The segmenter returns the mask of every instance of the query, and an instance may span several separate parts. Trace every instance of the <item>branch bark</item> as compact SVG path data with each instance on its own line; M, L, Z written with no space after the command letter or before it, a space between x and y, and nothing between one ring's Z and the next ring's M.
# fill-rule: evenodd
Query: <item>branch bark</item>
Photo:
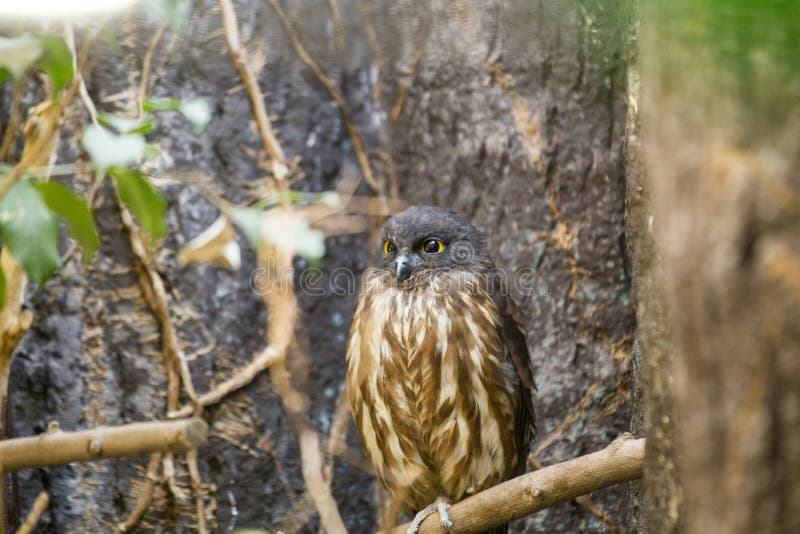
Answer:
M230 394L248 385L261 373L267 369L276 361L284 357L285 353L280 349L270 345L263 350L249 363L237 371L228 379L215 386L212 390L200 395L198 399L199 405L204 408L219 403ZM169 418L187 417L192 414L194 407L190 405L185 405L177 410L167 414Z
M37 496L28 515L17 531L17 534L28 534L33 533L39 520L49 504L49 496L47 492L42 491Z
M205 422L197 418L175 421L142 422L112 427L104 427L88 430L69 432L57 430L47 432L41 435L0 441L0 456L3 470L12 471L26 468L59 465L74 462L84 462L116 457L140 455L155 451L181 452L198 448L206 442L208 429Z
M624 434L600 451L537 470L500 484L463 500L451 506L448 511L450 518L453 522L452 534L462 534L479 533L587 493L616 484L641 478L644 456L645 439L632 439L631 434ZM421 524L419 534L433 534L441 531L438 514L433 514ZM408 524L393 528L380 534L405 534Z
M220 0L219 4L221 8L224 31L230 54L237 68L250 100L263 146L272 160L274 165L279 165L272 171L276 178L280 180L286 177L286 159L282 148L273 130L265 107L263 94L258 84L257 77L253 72L247 60L245 52L241 44L235 10L230 0ZM275 173L278 168L282 169Z
M270 4L289 37L291 47L300 60L313 74L339 107L340 114L346 130L351 140L356 159L365 181L373 192L377 194L381 192L381 187L375 179L372 172L366 152L363 140L355 126L349 112L343 95L337 83L325 73L307 51L282 8L275 0L268 0Z

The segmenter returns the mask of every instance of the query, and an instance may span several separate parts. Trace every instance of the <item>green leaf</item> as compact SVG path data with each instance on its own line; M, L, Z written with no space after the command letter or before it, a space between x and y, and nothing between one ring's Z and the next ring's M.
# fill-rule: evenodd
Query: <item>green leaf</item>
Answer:
M24 76L29 66L42 56L43 46L40 40L28 34L24 34L14 38L10 38L0 37L0 67L3 67L14 79L19 80Z
M144 136L137 134L128 134L116 135L101 126L92 124L85 129L82 140L82 144L101 174L108 168L112 166L124 166L136 162L144 151L145 145Z
M7 79L11 77L11 75L9 71L5 68L4 67L0 67L0 85L2 85Z
M70 235L83 248L83 255L82 262L84 266L88 264L99 245L99 238L92 213L85 200L60 183L52 181L33 182L34 187L38 190L44 201L50 210L62 217L69 227Z
M206 101L198 98L199 99L191 99L182 101L180 105L179 111L193 124L195 133L198 134L202 132L211 119L212 113L210 107Z
M147 144L143 153L143 158L144 162L150 162L154 161L158 158L161 153L160 147L155 144Z
M229 215L231 219L240 229L248 240L255 251L260 252L262 245L262 237L263 211L252 208L234 208L230 210Z
M62 38L50 35L44 35L39 38L43 49L41 57L38 62L38 66L49 76L53 90L53 96L58 95L63 87L67 85L72 79L74 74L72 53Z
M154 239L162 238L166 233L166 227L164 221L164 217L167 207L167 201L150 183L142 173L138 171L115 166L108 169L113 180L120 199L130 210L143 230Z
M139 134L143 135L149 132L155 126L155 120L151 118L143 118L142 120L131 118L118 116L100 112L97 116L98 122L103 126L114 129L121 134Z
M166 99L160 99L156 100L152 99L147 99L143 104L143 110L148 112L169 111L179 111L181 106L181 101L174 98L168 98Z
M31 278L41 287L48 278L53 274L60 264L60 257L57 247L59 228L57 218L48 208L38 191L32 185L30 180L24 180L16 183L0 200L0 236L11 253Z
M208 103L203 99L197 98L193 99L181 100L173 98L165 99L148 99L143 104L143 110L149 112L172 111L178 111L184 115L193 125L196 133L201 133L211 119L212 113Z

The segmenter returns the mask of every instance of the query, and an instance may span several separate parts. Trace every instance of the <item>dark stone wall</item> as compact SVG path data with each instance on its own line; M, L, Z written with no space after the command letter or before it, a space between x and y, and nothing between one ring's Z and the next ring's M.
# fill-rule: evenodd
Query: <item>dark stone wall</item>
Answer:
M348 50L338 54L325 4L292 3L291 10L305 41L326 72L339 83L379 175L386 169L379 151L390 153L396 168L401 199L409 204L433 204L456 209L488 233L495 261L508 270L534 269L535 281L518 300L528 320L529 343L536 370L537 446L556 433L537 459L545 465L599 449L629 427L631 338L635 326L624 232L626 75L620 54L619 14L603 4L509 2L375 3L373 13L384 59L379 83L381 99L374 99L375 70L357 2L340 2ZM103 246L85 274L70 260L31 304L37 321L17 351L12 378L13 411L19 436L42 432L51 419L70 429L159 418L164 414L165 369L161 359L158 325L141 297L133 258L111 189L102 187L95 202ZM201 136L178 114L163 113L148 140L161 148L155 175L173 170L205 172L225 197L241 203L262 172L244 148L259 150L259 139L251 124L250 106L227 52L214 2L197 2L187 26L179 35L167 32L155 56L153 97L206 97L214 110L214 119ZM199 452L215 532L246 526L315 532L318 523L304 495L296 438L266 375L205 414L211 426L210 444ZM176 267L175 251L213 221L217 214L192 185L161 181L169 200L169 235L155 257L170 292L172 311L199 390L225 379L262 347L267 313L247 282L256 262L246 251L242 269L233 274L211 267ZM305 177L293 187L309 191L332 190L343 176L358 173L350 143L335 103L290 51L285 35L266 2L236 2L242 35L248 46L267 53L260 81L282 145L290 157L298 157ZM141 487L146 459L126 459L20 472L20 506L26 511L39 489L50 491L51 504L42 521L41 532L105 532L129 512ZM343 354L355 296L327 293L323 296L299 295L303 315L299 338L307 364L293 363L312 400L307 422L327 434L344 375ZM143 56L157 25L136 15L113 23L118 42L96 39L87 89L102 110L123 114L130 98L112 97L137 85ZM373 479L346 461L336 462L333 491L350 532L370 532L375 526ZM604 532L603 523L574 503L566 503L518 522L518 531ZM321 267L324 285L334 268L345 267L358 274L366 267L369 239L367 233L329 238ZM194 522L191 502L171 503L161 488L141 527L155 531L182 531ZM398 83L428 25L432 28L397 124L387 119ZM590 495L594 502L624 527L628 489L624 485ZM86 114L76 106L66 122L59 158L65 162L80 157L76 140ZM177 482L189 491L185 466L179 460ZM78 189L86 189L90 175L68 177ZM351 427L348 443L355 455L361 454Z

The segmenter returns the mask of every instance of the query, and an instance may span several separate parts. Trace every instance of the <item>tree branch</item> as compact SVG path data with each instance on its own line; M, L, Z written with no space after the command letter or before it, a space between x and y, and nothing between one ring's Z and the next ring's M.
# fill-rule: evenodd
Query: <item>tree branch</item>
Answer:
M633 480L642 477L645 439L635 439L629 434L624 434L600 451L537 470L495 486L452 505L448 512L453 523L452 534L479 533L587 493L616 484ZM441 532L438 514L433 514L422 523L419 534L431 534ZM407 524L391 529L380 534L406 534Z
M38 495L35 500L29 513L24 521L17 530L17 534L29 534L33 532L39 520L49 504L49 496L47 492L42 491Z
M285 13L278 3L274 0L268 1L288 35L291 47L300 60L314 75L338 106L342 120L351 140L356 159L365 181L374 193L380 193L381 187L375 179L371 169L362 138L355 126L348 110L343 94L335 81L323 72L319 66L310 55L301 42L297 34Z
M120 523L116 527L116 532L121 533L126 533L132 531L144 515L148 508L153 496L153 491L156 485L159 481L158 470L162 460L162 451L156 451L151 454L145 475L145 479L140 493L134 506L127 519Z
M175 421L142 422L125 425L70 432L55 430L36 436L4 440L0 441L0 454L3 470L12 471L26 468L59 465L74 462L83 462L122 456L134 456L156 451L180 452L197 448L206 442L208 430L206 423L197 418Z
M285 154L273 130L265 107L263 94L258 84L257 78L250 66L240 40L235 10L230 0L219 0L222 13L222 21L229 52L238 70L241 79L251 102L253 113L264 148L267 153L273 161L273 174L276 179L280 180L286 177L288 171Z
M237 371L228 379L218 384L211 390L199 396L198 401L200 406L205 407L217 404L230 394L248 385L261 373L267 369L276 361L284 357L285 353L273 346L268 346L249 363ZM168 413L169 418L187 417L192 414L193 405L184 405L180 409Z

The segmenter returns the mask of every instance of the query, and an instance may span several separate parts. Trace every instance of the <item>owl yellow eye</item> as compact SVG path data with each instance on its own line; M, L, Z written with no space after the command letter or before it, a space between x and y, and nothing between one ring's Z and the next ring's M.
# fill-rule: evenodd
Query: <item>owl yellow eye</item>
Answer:
M420 250L428 254L437 254L443 251L446 245L441 240L437 239L428 239L423 242Z
M383 244L383 251L385 255L389 254L395 251L396 248L394 244L390 241L389 240L385 240Z

